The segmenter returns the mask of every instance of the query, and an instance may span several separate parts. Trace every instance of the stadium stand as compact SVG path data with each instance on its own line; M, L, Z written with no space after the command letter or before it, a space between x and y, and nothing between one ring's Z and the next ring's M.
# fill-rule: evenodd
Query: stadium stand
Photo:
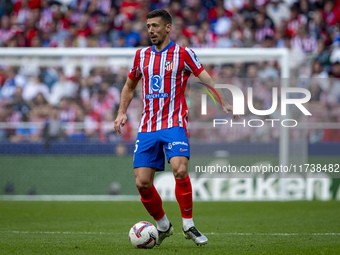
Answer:
M166 8L174 18L171 39L183 46L198 48L222 48L243 47L266 48L288 48L292 56L291 65L292 75L301 78L315 78L315 82L300 85L307 88L312 92L313 116L323 122L340 122L340 57L334 56L334 49L340 48L340 0L224 0L184 0L180 1L160 0L139 1L135 0L62 0L1 0L0 5L0 47L142 47L150 45L145 25L145 16L151 9ZM31 141L44 140L47 146L52 139L64 139L108 141L119 139L110 127L102 128L101 123L112 122L119 103L120 92L128 71L125 67L114 71L99 67L93 68L86 77L78 67L73 75L66 75L61 68L40 68L37 73L28 74L18 67L0 64L0 122L9 123L27 122L41 123L34 127L24 129L0 129L0 141ZM265 61L244 65L205 66L213 77L231 79L242 87L248 87L239 77L251 77L261 83L265 80L274 83L280 76L278 62ZM340 141L340 134L324 129L324 135L311 135L311 141ZM134 124L128 123L122 140L133 141L135 134L133 128ZM260 106L269 104L270 94L265 91L264 95L254 99ZM60 132L59 127L64 123L80 123L84 123L84 129L80 130L70 125ZM305 59L312 63L312 68L298 68ZM131 110L129 119L138 122L138 116ZM264 141L276 140L279 136L272 135ZM137 109L140 104L136 101L131 105ZM274 84L267 84L268 90Z

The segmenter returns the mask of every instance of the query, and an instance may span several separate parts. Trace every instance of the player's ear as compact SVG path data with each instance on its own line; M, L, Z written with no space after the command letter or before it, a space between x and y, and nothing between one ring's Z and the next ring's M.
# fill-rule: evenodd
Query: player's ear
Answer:
M172 24L170 23L166 25L166 31L169 33L170 32L172 28Z

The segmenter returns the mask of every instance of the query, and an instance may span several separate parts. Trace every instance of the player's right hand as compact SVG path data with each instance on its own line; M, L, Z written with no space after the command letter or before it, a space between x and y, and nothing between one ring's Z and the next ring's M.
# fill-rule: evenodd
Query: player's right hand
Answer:
M127 120L127 118L126 114L118 114L118 115L115 121L114 122L114 128L118 134L119 135L121 135L121 126L122 128L125 124Z
M242 118L238 115L234 115L233 112L233 106L229 104L223 104L222 107L223 111L228 114L231 112L233 114L233 118L236 119L236 118L238 119Z

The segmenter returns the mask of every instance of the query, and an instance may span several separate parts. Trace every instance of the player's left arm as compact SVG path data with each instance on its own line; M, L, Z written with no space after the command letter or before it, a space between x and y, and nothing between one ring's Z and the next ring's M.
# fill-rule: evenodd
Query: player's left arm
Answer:
M233 112L233 106L229 103L222 90L223 89L216 88L215 90L221 99L222 104L222 108L224 112L228 114L228 113ZM204 70L197 76L201 81L201 82L210 86L214 88L215 87L215 83L213 79L211 77L206 70ZM212 94L213 96L214 94L211 90ZM239 116L235 116L233 117L238 117L239 119ZM210 89L209 90L210 92Z

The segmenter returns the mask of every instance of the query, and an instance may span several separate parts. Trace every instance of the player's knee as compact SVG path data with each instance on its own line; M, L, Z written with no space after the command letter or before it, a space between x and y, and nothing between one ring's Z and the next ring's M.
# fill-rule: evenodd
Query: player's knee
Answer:
M177 169L174 169L174 177L177 179L182 179L186 177L187 175L187 166L184 164L180 164Z
M136 179L136 186L139 191L143 191L147 189L151 188L152 184L152 182L144 180Z

